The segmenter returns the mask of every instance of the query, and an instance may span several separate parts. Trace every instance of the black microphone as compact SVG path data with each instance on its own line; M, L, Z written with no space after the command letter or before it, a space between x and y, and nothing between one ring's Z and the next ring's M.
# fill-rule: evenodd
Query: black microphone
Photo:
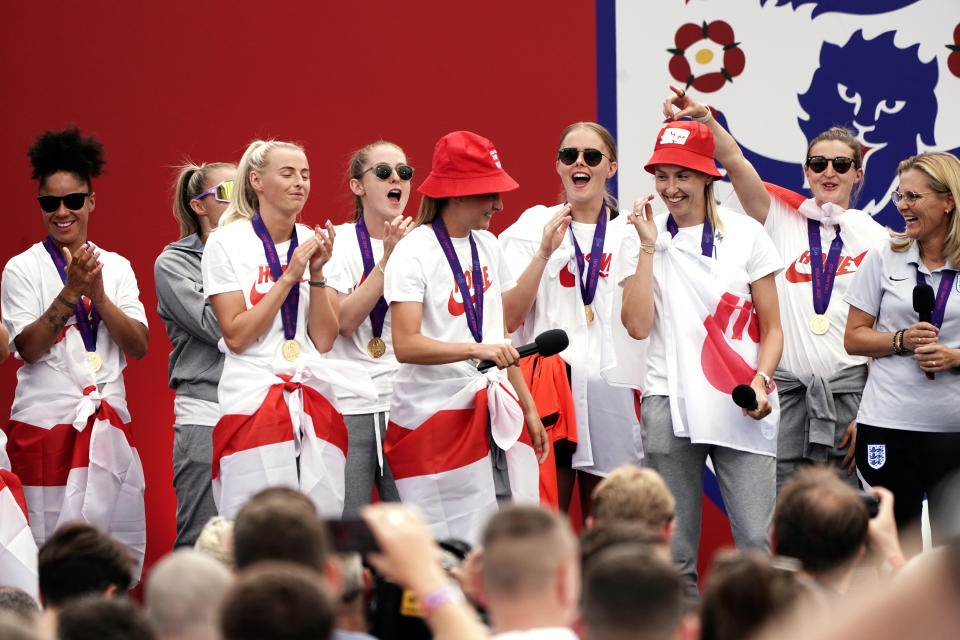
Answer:
M518 354L522 357L538 354L545 357L554 355L565 349L569 345L569 340L566 332L561 329L551 329L540 334L536 337L534 342L517 348ZM496 362L489 360L485 360L477 363L477 370L484 371L496 366Z
M751 386L744 384L740 384L735 387L731 394L733 400L736 405L749 411L757 410L758 404L755 391Z
M918 314L920 322L932 323L932 312L935 306L935 297L933 289L930 285L924 283L922 284L917 284L913 290L913 308ZM934 374L930 372L925 372L927 380L935 380Z

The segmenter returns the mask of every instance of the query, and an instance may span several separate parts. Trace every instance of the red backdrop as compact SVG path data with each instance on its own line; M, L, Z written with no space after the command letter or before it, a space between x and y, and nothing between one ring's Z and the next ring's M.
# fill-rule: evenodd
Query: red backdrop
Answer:
M37 133L74 123L104 141L108 173L94 182L98 205L90 220L90 239L131 259L150 321L150 349L144 360L129 363L125 377L135 435L147 477L148 564L170 550L174 536L175 500L171 484L172 394L165 382L169 343L157 314L152 272L154 257L179 234L170 212L172 167L188 157L196 161L238 160L248 141L264 136L303 142L312 168L312 194L302 216L309 224L344 220L352 206L344 175L352 150L381 137L402 145L416 169L415 187L427 175L434 142L449 130L471 129L494 140L506 168L522 186L504 198L505 210L494 220L494 231L503 230L526 206L555 202L560 186L552 165L559 134L571 121L596 119L595 21L593 2L545 0L465 2L279 2L58 2L10 3L4 9L4 36L0 41L3 87L0 189L7 199L4 234L0 234L0 256L5 261L44 236L26 152ZM10 407L19 362L12 358L0 367L0 406ZM413 215L420 200L414 195L407 209Z

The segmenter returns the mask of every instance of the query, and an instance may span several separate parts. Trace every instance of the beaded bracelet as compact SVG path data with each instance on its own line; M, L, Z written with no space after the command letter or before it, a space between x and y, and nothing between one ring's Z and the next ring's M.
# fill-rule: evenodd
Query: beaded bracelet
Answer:
M903 343L904 333L905 335L905 329L901 329L894 334L893 339L893 344L894 354L898 355L904 353L906 350Z
M656 243L646 243L641 241L640 246L643 251L648 254L654 254L656 250Z

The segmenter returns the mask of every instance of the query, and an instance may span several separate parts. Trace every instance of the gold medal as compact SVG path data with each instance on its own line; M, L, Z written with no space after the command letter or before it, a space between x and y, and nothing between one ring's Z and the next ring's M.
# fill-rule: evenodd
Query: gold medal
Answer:
M282 355L287 361L294 362L301 356L301 348L299 344L296 340L290 339L284 342L282 348Z
M368 343L367 348L367 352L370 357L376 359L382 357L386 351L386 343L379 337L373 337Z
M814 314L810 319L808 325L812 333L816 335L822 335L826 334L830 327L830 322L826 315L822 314Z
M87 351L86 356L87 360L92 370L95 372L99 371L102 367L103 364L102 359L96 351Z
M591 305L585 305L584 308L586 322L588 325L592 323L594 319L594 312Z

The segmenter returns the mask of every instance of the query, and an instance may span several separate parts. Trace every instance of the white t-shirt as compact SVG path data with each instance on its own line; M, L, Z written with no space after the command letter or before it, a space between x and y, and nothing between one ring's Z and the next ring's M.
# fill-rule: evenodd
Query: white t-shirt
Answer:
M431 226L423 225L414 229L397 244L386 269L384 295L388 302L422 302L421 335L443 342L456 343L475 342L466 319L463 300L452 271ZM503 343L504 337L502 294L513 288L516 284L495 236L487 231L473 231L481 266L484 295L482 343ZM431 372L425 378L442 376L442 368L450 367L453 377L461 377L462 373L456 365L420 365L403 363L400 368L397 380L419 379L419 370L426 368ZM473 297L475 291L469 237L451 239Z
M254 231L250 221L242 221L214 230L207 241L201 262L204 290L207 297L227 292L242 291L247 310L251 308L272 288L274 283L261 241ZM219 349L227 355L224 376L231 356L258 363L277 373L296 370L296 363L289 362L282 356L281 349L285 340L281 315L279 311L272 320L270 327L254 340L241 355L233 353L221 337ZM307 334L307 316L311 290L306 277L301 276L295 339L304 354L317 356L318 352ZM281 267L286 267L289 240L275 245ZM303 243L315 233L309 227L297 224L298 242Z
M727 267L741 273L744 285L752 283L769 274L779 272L782 262L772 242L759 223L745 215L720 207L719 215L724 229L714 232L714 258ZM660 287L664 276L659 254L655 254L653 264L655 317L649 337L646 378L643 388L644 397L654 395L669 395L669 388L667 378L666 348L664 343L661 314L664 292ZM639 236L635 232L626 236L621 250L623 260L617 261L615 279L621 285L625 279L634 275L639 257L640 245ZM673 239L674 246L699 253L703 229L703 224L680 229ZM667 214L662 214L655 219L659 233L669 233L666 228ZM752 303L752 292L745 286L744 298Z
M381 336L386 346L386 352L379 358L372 358L367 351L367 345L373 337L372 323L369 316L363 320L349 337L338 336L331 351L323 356L331 359L350 360L360 363L369 373L377 389L378 399L372 403L338 388L338 399L342 413L348 415L388 411L393 387L393 381L400 366L393 352L390 314L388 309L385 317ZM336 238L332 256L324 272L329 271L327 278L328 285L340 293L341 299L355 290L364 281L364 270L362 258L354 222L335 226ZM383 255L383 240L370 237L373 259L378 263Z
M957 412L960 402L960 373L957 369L935 373L935 380L928 380L917 364L913 353L908 351L902 354L873 358L857 416L857 422L879 427L928 432L960 432L960 419ZM932 272L920 261L917 246L914 242L906 252L894 252L888 245L867 253L844 299L847 303L875 317L877 332L894 332L907 328L918 321L918 314L913 308L913 290L917 283L917 267L937 295L944 266ZM938 342L953 348L960 347L960 278L956 278L947 302Z
M59 339L33 364L24 364L17 372L18 382L10 418L34 424L23 412L30 412L35 406L44 405L45 414L61 416L61 423L72 423L76 409L76 396L83 387L83 377L101 387L101 396L109 398L111 405L126 422L130 420L125 406L122 374L127 362L123 352L111 337L106 323L100 321L95 348L102 361L102 367L94 373L86 359L85 348L76 325L76 315L71 315ZM9 346L19 360L23 358L16 351L15 339L26 327L44 314L64 286L56 267L42 243L37 243L22 253L10 259L3 270L0 312L10 338ZM100 252L99 260L103 264L102 277L105 294L128 317L147 326L147 320L134 273L128 260L117 254L97 247Z
M764 226L787 266L776 278L784 340L784 347L779 367L798 376L814 374L828 378L842 369L867 363L865 357L848 355L843 345L848 306L844 301L844 296L868 250L885 242L889 237L885 229L863 211L849 209L839 217L843 244L837 267L832 292L826 312L830 325L826 335L817 335L811 332L808 323L814 313L807 217L776 198L771 198L771 206ZM823 259L827 257L836 232L833 224L826 226L820 224L820 237Z

